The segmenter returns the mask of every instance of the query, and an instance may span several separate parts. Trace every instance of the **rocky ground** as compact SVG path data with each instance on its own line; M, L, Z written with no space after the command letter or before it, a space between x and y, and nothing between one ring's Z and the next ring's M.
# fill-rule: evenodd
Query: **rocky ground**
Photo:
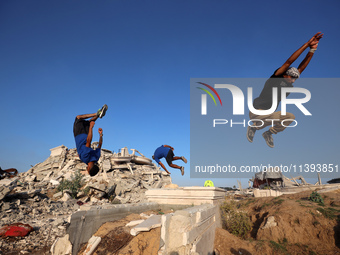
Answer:
M127 153L127 148L123 148L121 153L117 154L107 150L102 150L102 155L99 161L101 172L93 178L79 173L86 169L86 165L80 161L75 149L68 149L64 145L51 149L51 155L43 162L37 164L26 172L20 174L14 178L5 178L0 181L0 209L1 227L15 223L29 224L34 230L28 235L24 237L0 237L0 254L49 254L49 249L57 237L65 236L67 228L70 222L70 216L79 209L81 204L100 205L116 203L137 203L146 201L145 191L150 188L161 188L171 183L171 178L145 157ZM63 190L57 190L62 186Z

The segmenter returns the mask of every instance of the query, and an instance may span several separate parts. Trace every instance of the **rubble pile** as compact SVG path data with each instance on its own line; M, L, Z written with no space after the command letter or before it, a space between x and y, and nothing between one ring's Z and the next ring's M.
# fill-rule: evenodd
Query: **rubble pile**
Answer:
M81 204L96 205L102 205L110 203L133 203L146 202L145 190L152 188L161 188L171 183L171 177L166 172L162 171L149 159L136 150L132 149L133 154L129 154L126 147L116 154L103 148L99 162L100 172L95 176L83 175L78 171L85 171L87 166L80 161L76 149L69 149L63 145L52 149L50 155L45 161L34 166L26 172L20 173L17 177L0 180L0 209L1 227L15 223L29 224L35 230L25 237L20 237L11 242L9 237L0 239L0 253L8 251L21 250L22 255L44 247L50 247L57 237L65 236L67 227L70 222L70 216L79 209ZM81 178L82 186L75 195L69 190L57 191L57 187L67 181L74 182L77 176ZM93 148L98 144L92 143Z

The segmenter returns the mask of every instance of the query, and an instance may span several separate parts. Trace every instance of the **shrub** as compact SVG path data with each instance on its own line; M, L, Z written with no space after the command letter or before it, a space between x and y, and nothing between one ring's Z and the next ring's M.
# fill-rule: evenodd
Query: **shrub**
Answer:
M318 193L319 192L313 191L308 199L313 202L319 203L319 204L323 206L324 205L324 201L320 194Z
M227 231L236 236L240 237L244 239L247 236L251 229L251 222L248 216L245 212L239 211L237 209L237 205L235 201L228 201L230 202L225 202L221 207L222 215L222 219L225 227Z
M57 188L57 190L58 192L66 190L70 190L71 194L72 197L75 198L77 197L77 193L81 190L80 189L83 185L83 176L80 172L79 169L76 173L71 175L71 180L63 180L59 185Z

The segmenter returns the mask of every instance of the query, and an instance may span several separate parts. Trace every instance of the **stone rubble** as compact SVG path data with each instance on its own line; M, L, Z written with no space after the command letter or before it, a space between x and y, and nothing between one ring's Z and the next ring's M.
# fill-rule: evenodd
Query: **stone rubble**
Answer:
M51 154L45 161L34 166L26 172L20 173L15 178L0 180L0 209L1 227L5 225L19 222L31 225L35 229L28 236L14 239L9 237L0 239L0 254L5 254L11 251L18 251L19 255L51 247L57 238L66 236L72 213L79 211L80 205L102 205L116 203L132 203L147 202L145 191L151 188L161 188L171 184L171 177L136 150L132 149L133 153L129 154L126 146L117 154L103 148L99 162L100 172L95 176L83 175L82 180L84 184L76 198L72 198L72 191L66 190L57 193L57 188L64 180L74 181L74 177L81 171L86 170L86 165L80 161L76 149L70 149L62 145L51 149ZM91 145L96 148L96 142Z

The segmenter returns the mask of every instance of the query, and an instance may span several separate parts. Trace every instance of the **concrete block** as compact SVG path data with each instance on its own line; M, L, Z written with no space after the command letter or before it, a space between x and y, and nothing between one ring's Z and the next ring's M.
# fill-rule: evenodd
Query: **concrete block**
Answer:
M68 234L61 238L58 237L51 247L50 252L51 250L52 255L68 255L72 254L72 245L69 240L69 236Z
M254 189L254 197L274 197L281 196L283 193L279 191L275 190L266 190Z
M63 145L50 149L51 152L50 157L60 156L66 149L67 151L67 147Z
M220 224L216 221L221 219L215 214L219 214L218 206L208 204L192 207L182 210L177 211L172 215L163 215L162 219L161 240L161 248L159 254L170 254L174 253L181 254L213 254L213 249L216 227Z
M219 213L219 207L212 207L208 208L207 205L204 209L197 212L197 217L196 222L199 222L204 220L210 217L214 216Z
M206 230L207 229L213 225L215 224L215 217L213 216L210 217L203 220L205 221L198 222L196 225L192 226L192 229L185 234L186 242L187 244L192 243L193 243L195 239L199 236L203 235Z
M197 238L198 239L194 241L193 244L190 254L213 254L215 236L216 225L214 224L209 227L209 228L205 230L203 234Z
M226 191L222 189L214 187L199 187L193 186L195 187L185 187L174 189L148 189L145 194L150 202L156 202L160 204L175 204L198 205L207 203L212 204L218 204L223 201L225 197Z
M65 192L63 196L60 200L60 201L64 201L64 202L68 201L72 199L71 195L66 192Z
M168 243L169 235L168 231L170 224L170 220L173 214L165 214L167 215L162 215L161 222L161 234L160 243L160 247L164 247L163 251L166 247L164 246Z

